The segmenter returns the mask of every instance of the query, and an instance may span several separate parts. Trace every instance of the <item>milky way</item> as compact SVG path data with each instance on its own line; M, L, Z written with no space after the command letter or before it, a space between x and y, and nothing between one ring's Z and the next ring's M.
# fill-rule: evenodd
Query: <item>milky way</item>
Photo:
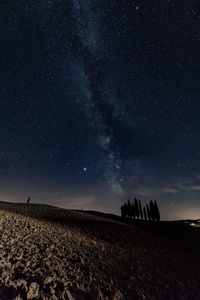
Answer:
M171 1L88 1L79 1L53 0L51 1L23 1L13 4L2 1L0 5L0 36L1 40L0 71L1 78L0 101L1 107L0 150L1 200L24 201L30 194L32 201L75 208L94 209L119 213L119 207L124 200L140 197L143 202L156 198L164 218L198 217L200 213L200 173L199 169L200 147L200 132L199 113L200 109L199 66L199 53L200 47L199 24L200 12L194 1L189 4Z

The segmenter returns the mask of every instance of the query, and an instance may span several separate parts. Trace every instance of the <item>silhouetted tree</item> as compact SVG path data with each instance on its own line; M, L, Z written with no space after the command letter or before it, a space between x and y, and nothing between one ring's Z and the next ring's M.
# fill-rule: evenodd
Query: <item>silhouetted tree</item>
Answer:
M127 214L127 204L125 202L124 207L124 215L126 218Z
M139 215L142 220L143 218L143 212L141 203L140 198L138 202L139 206Z
M136 216L135 213L135 206L133 202L131 204L131 216L134 220Z
M155 208L154 204L152 200L150 200L149 206L150 210L150 214L152 222L153 221L155 221Z
M121 205L121 217L124 218L125 217L124 212L124 205Z
M151 220L151 218L149 206L147 203L146 205L147 219L150 220Z
M127 214L130 218L131 216L131 205L130 200L128 200L127 205Z
M144 205L143 210L144 219L146 222L147 218L146 207Z
M130 200L129 200L123 205L121 205L121 215L123 218L127 216L134 219L136 218L139 219L139 218L151 221L160 221L160 214L158 206L156 200L154 200L154 203L151 199L148 205L147 203L142 209L142 205L140 199L135 198L134 201L135 202L130 202ZM30 201L30 198L29 196L27 203L27 205Z
M155 220L159 222L160 220L160 214L158 206L156 200L154 200L154 206L155 216Z
M135 198L134 201L135 210L135 214L136 218L139 218L139 207L137 198Z

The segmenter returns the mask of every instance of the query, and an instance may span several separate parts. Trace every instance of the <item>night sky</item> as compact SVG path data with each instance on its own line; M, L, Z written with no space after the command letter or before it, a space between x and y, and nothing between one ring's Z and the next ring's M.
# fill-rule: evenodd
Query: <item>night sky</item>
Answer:
M0 0L0 200L23 202L31 195L31 201L60 206L65 208L90 209L116 213L120 213L119 207L124 200L140 197L143 203L151 199L157 199L163 219L200 218L200 17L199 1L151 0L140 0L136 1L124 0L26 0L16 1Z

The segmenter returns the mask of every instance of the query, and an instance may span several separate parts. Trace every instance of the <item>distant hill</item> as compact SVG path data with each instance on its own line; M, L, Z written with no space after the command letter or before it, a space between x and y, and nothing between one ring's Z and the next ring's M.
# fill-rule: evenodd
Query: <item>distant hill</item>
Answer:
M181 220L171 221L175 224L180 224L190 226L196 227L200 227L200 219L193 220L191 219L187 219L185 220Z
M1 269L0 292L0 299L4 300L13 299L80 299L101 300L105 299L120 300L145 299L200 299L200 230L192 226L185 226L185 219L178 222L148 222L137 220L123 219L119 216L93 211L83 211L64 209L48 205L17 203L0 202L0 263Z

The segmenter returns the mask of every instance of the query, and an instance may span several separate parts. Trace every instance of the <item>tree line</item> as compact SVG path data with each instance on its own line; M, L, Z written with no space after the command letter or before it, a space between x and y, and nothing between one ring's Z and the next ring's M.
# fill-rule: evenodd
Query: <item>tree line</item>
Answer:
M135 198L133 202L132 202L129 200L121 206L121 215L124 219L124 217L129 217L135 219L147 220L152 221L160 221L160 214L158 206L156 200L152 201L151 199L149 203L150 204L147 204L142 207L141 201L136 198Z

